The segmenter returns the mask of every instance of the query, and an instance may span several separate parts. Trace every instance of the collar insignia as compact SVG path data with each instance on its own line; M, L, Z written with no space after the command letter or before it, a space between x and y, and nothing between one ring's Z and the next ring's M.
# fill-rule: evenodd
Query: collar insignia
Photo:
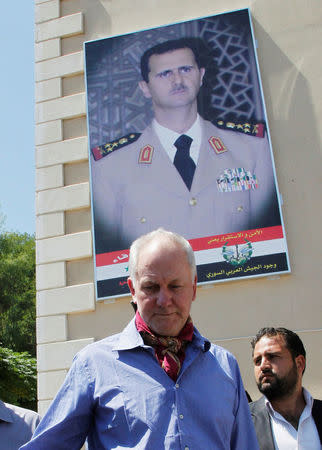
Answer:
M227 149L220 138L213 136L211 136L208 141L214 150L218 155L227 151Z
M153 146L152 146L148 144L142 148L141 147L139 158L139 164L151 164L152 160L153 153L154 149Z

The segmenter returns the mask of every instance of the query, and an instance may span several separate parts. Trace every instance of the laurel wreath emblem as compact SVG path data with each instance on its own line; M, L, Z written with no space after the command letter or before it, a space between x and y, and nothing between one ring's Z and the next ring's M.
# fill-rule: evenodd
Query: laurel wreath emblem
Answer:
M230 241L225 242L222 248L222 254L227 263L231 264L234 266L240 266L244 264L249 261L251 257L253 252L253 248L251 242L245 238L246 245L241 246L235 245L233 250L233 246L226 246Z

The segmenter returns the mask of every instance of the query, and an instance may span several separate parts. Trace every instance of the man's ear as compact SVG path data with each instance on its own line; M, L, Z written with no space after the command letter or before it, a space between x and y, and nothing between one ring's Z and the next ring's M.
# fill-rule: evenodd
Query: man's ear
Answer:
M134 284L131 278L130 277L127 279L127 283L129 287L131 294L133 298L134 301L135 299L134 300L135 295L135 291Z
M296 365L300 373L302 376L305 369L306 361L304 355L298 355L295 359Z
M135 291L134 284L131 278L130 277L127 279L127 283L129 287L131 293L132 299L132 301L130 302L133 308L135 313L136 313L137 309L137 303L135 297Z
M199 70L200 72L200 86L202 86L203 80L205 73L205 68L201 67Z
M150 90L147 82L143 80L140 80L138 84L145 98L151 98Z
M197 275L196 274L193 282L193 296L192 301L194 301L196 297L197 280Z

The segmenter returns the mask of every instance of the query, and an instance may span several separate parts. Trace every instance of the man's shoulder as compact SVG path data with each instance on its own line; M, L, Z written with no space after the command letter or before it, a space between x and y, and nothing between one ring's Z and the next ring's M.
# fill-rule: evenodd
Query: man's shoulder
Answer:
M321 443L322 443L322 400L316 399L314 399L313 402L312 412L312 416L316 425L319 435Z
M218 345L209 342L209 351L208 353L214 357L221 370L225 372L228 377L235 382L236 378L240 376L238 362L234 355L226 349Z
M80 358L85 358L88 356L94 356L98 353L103 352L101 351L107 352L112 351L115 345L119 340L122 334L122 332L120 332L106 337L102 339L98 340L87 345L77 353L77 357Z
M32 410L28 409L22 407L7 403L4 403L5 407L12 412L11 416L14 421L16 421L20 419L22 419L27 423L36 422L34 421L38 422L40 421L40 417L38 413Z
M318 399L314 399L313 402L312 413L313 411L317 414L321 416L321 420L322 418L322 400Z
M39 414L32 410L7 403L2 403L1 406L6 409L2 410L1 419L5 423L5 427L1 428L1 433L2 443L7 442L11 444L10 448L18 448L25 443L30 440L33 433L40 422L40 418ZM3 412L6 411L6 416L3 418ZM0 448L8 448L2 446L0 442Z
M133 151L139 148L142 148L150 142L147 142L153 138L153 133L151 124L144 129L142 133L132 132L111 141L105 143L101 145L91 148L91 152L94 159L98 163L102 160L108 160L112 158L119 157L120 154L124 157L128 157Z
M266 127L264 122L247 121L239 120L234 120L236 119L230 120L216 119L212 122L210 122L214 128L236 134L240 136L246 136L250 137L263 138L265 137Z
M212 122L202 119L202 125L206 136L209 141L212 145L218 146L229 146L237 144L237 143L243 147L243 144L247 149L249 146L254 147L265 145L267 140L267 136L265 132L262 134L256 135L255 132L242 132L239 129L230 127L226 125L218 126L222 121L216 120ZM218 143L215 142L216 138L220 142ZM210 140L213 139L213 142Z
M235 360L235 358L229 351L222 347L209 341L206 337L202 335L196 327L194 327L194 344L198 347L204 352L206 353L208 352L213 355L220 358L229 359Z
M216 357L223 358L229 360L236 361L236 359L232 353L223 347L220 346L216 344L210 343L210 350Z
M220 359L236 361L235 357L229 351L222 347L209 341L209 339L208 339L202 335L196 327L194 327L194 345L201 349L205 354L208 353L214 356L218 359Z
M96 359L101 356L108 358L108 354L110 354L116 350L122 349L124 348L129 349L137 346L138 342L138 338L135 330L135 326L132 319L128 324L122 331L99 340L87 345L76 354L76 359L80 361L84 361L92 359Z
M263 395L261 398L255 401L249 403L249 406L252 414L254 414L265 409L265 398Z

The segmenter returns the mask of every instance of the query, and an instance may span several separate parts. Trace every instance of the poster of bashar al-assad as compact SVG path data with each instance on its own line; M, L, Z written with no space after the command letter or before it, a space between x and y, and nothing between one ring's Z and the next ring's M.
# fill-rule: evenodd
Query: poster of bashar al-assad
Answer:
M199 283L210 283L246 277L260 276L289 271L288 255L277 190L274 165L257 61L249 9L236 11L84 43L85 56L94 246L97 299L128 295L127 278L129 248L133 240L146 233L161 227L179 233L189 240L195 252Z

